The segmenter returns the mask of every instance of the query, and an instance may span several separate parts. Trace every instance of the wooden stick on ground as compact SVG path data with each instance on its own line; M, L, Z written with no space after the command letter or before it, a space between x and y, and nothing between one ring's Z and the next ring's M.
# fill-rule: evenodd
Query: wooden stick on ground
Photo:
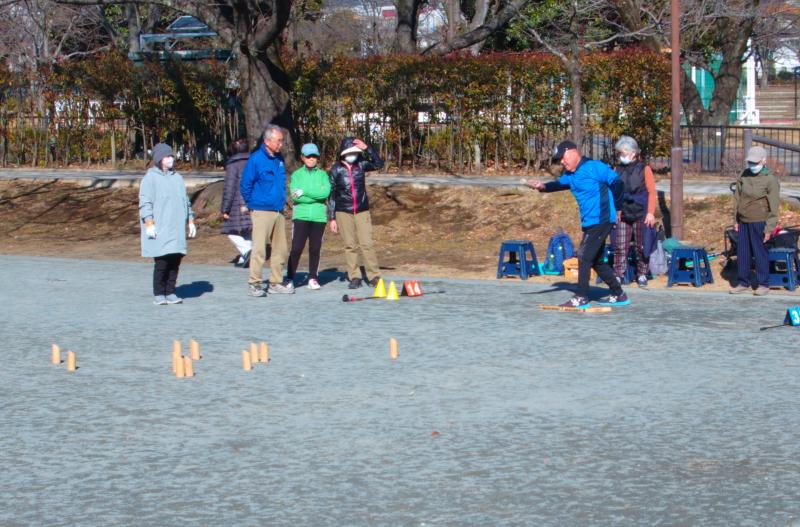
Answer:
M539 307L543 310L548 310L564 312L591 313L608 313L612 311L612 308L607 306L591 307L587 308L565 307L554 305L548 305L540 304Z

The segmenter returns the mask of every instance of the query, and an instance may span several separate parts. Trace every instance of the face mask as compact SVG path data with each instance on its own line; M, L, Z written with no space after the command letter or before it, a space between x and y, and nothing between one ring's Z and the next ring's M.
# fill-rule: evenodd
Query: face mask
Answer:
M764 165L762 164L757 164L755 165L751 165L748 167L750 171L754 174L757 174L763 169Z
M632 156L628 157L624 156L620 156L619 159L620 163L624 165L628 165L634 161L634 157Z
M351 154L353 155L348 155L344 157L345 161L349 164L352 164L357 160L358 156L357 154Z
M164 168L168 170L172 169L174 165L174 157L170 156L169 156L167 157L166 157L162 160Z

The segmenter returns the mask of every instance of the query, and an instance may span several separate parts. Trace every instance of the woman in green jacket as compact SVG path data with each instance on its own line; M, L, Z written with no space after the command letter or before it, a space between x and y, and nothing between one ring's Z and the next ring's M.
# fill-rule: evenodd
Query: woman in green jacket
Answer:
M293 280L307 239L309 243L309 270L308 289L319 290L318 271L322 241L327 221L327 208L326 203L331 191L330 181L326 172L317 167L320 154L317 145L309 143L302 146L301 159L304 165L292 174L290 180L290 191L294 204L292 245L288 265L288 279Z

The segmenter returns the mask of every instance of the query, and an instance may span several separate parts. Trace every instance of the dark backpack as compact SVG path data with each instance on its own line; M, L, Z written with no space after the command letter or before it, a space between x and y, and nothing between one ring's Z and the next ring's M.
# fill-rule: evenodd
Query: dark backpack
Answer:
M545 262L542 268L542 272L546 274L563 274L564 270L563 261L573 257L575 252L573 243L568 235L564 232L560 230L550 238L548 245Z

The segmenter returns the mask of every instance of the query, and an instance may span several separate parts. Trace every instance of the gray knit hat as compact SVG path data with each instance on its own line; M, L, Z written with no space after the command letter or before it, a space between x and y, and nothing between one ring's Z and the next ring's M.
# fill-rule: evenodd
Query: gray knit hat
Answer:
M168 144L162 143L158 143L153 147L152 151L152 155L153 163L160 168L160 163L165 157L174 156L173 150Z

